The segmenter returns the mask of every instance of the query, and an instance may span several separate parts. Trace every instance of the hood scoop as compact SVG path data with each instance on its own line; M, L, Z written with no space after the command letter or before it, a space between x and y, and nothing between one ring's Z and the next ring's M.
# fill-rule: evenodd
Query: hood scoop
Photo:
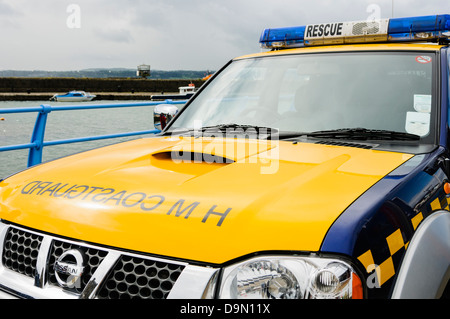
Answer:
M223 156L200 152L182 151L165 151L152 154L153 157L160 161L173 161L174 163L201 164L230 164L235 162L234 160Z
M194 176L200 176L218 169L228 167L232 164L251 162L246 159L253 156L257 156L262 152L266 152L276 146L266 141L237 139L210 139L180 138L176 143L152 153L149 156L151 166L168 171Z
M166 151L168 150L154 153L150 156L151 166L157 168L186 176L191 176L187 179L200 176L224 167L234 162L234 160L220 156L201 152L193 152L187 151L183 152L179 151Z
M203 139L189 138L181 138L178 143L171 146L152 153L153 158L160 161L170 161L174 163L195 164L213 164L224 165L239 162L251 156L256 156L262 152L266 152L276 146L276 144L265 141L237 139L230 138L226 139L217 138L213 139L201 138Z

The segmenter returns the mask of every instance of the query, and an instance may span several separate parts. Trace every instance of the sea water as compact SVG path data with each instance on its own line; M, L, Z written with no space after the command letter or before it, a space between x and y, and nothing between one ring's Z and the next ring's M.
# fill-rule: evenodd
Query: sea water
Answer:
M141 107L134 107L103 109L60 111L55 111L48 114L44 141L50 141L64 139L75 138L154 129L153 124L153 106L143 106ZM37 116L37 111L32 113L0 114L0 146L23 144L30 143L33 130ZM46 146L43 151L43 162L94 148L132 139L140 138L145 136L134 136L86 142L51 146ZM0 152L0 179L27 168L28 149ZM7 108L35 107L46 103L53 106L68 105L105 104L145 102L146 101L101 101L68 103L43 101L0 101L0 109Z

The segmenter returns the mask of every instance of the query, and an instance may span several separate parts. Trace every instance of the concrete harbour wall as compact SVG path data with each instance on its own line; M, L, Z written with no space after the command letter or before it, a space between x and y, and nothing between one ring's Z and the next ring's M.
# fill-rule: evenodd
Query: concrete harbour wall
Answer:
M165 80L114 78L23 78L5 77L0 79L0 100L30 100L49 99L53 94L60 93L64 93L73 90L81 90L96 94L98 99L112 100L113 99L130 99L142 97L149 98L152 94L169 93L177 93L180 86L186 86L192 82L198 89L205 81L196 79L191 80L187 79Z

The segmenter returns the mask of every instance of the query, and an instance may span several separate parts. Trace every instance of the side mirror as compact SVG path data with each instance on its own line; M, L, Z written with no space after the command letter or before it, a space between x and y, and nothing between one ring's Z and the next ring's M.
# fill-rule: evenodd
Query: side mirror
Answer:
M155 129L162 130L163 130L172 119L178 112L178 108L174 105L164 104L160 104L155 106L153 113L154 113L154 125Z

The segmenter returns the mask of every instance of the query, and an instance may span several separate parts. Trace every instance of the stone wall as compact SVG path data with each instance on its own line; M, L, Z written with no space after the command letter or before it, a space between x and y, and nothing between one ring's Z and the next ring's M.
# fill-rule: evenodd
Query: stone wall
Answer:
M139 92L178 92L178 87L185 86L192 82L198 89L204 82L203 80L189 80L185 79L175 80L130 79L122 78L107 78L103 79L85 78L8 78L4 77L0 79L0 93L62 93L74 90L82 90L88 92L114 92L118 93Z

